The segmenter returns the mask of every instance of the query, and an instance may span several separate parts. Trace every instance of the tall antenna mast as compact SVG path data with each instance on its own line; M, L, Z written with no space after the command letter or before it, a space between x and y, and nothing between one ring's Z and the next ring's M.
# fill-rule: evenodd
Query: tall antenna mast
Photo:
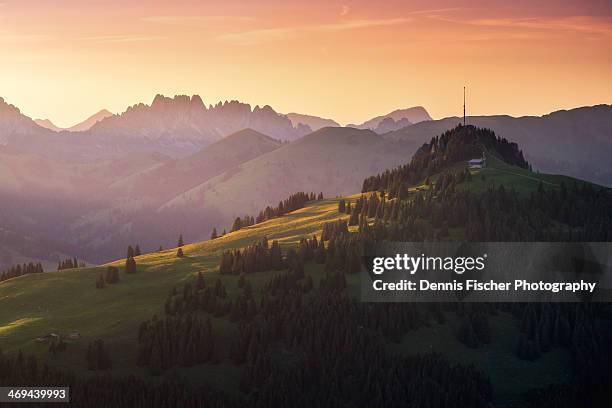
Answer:
M463 88L463 124L465 127L466 123L466 112L465 95L465 85Z

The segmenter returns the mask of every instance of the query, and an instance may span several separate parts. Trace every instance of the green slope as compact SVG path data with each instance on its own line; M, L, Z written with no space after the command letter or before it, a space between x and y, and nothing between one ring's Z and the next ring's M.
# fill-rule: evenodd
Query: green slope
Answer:
M85 352L90 342L101 337L109 347L113 358L114 374L137 373L148 376L148 370L135 368L138 325L156 314L163 314L164 301L170 289L192 279L201 271L209 279L222 279L231 297L237 291L237 276L222 276L217 273L219 259L223 250L246 247L265 236L270 240L278 240L284 249L297 244L302 237L320 234L323 223L349 217L337 212L338 199L309 202L306 207L286 215L234 232L215 240L186 245L184 259L176 258L176 248L157 253L146 254L136 258L139 272L134 275L121 274L121 282L101 290L95 290L96 277L106 266L59 271L51 273L24 276L0 283L0 347L6 352L13 353L21 349L27 354L34 354L53 365L86 372ZM496 336L492 344L480 349L470 349L454 339L454 320L449 318L448 323L408 333L400 344L390 346L401 353L415 353L433 350L442 352L452 361L475 364L489 372L499 397L507 401L527 389L565 381L571 366L566 350L556 350L534 363L519 360L514 353L518 331L517 322L505 314L493 318ZM503 184L525 193L536 189L540 181L550 186L575 182L569 177L538 174L510 166L492 158L486 169L472 171L474 181L460 185L478 192L492 185ZM223 361L184 370L185 374L194 381L204 380L229 391L236 391L240 369L228 362ZM47 351L47 344L36 343L36 338L51 332L66 334L73 330L80 331L82 338L68 341L67 351L54 355ZM229 339L235 326L225 318L213 320L216 332ZM255 290L267 281L273 272L250 274L248 278ZM314 275L315 286L322 272L320 266L309 264L306 271ZM358 276L349 275L348 282L351 293L358 293ZM459 164L445 171L461 171L465 164ZM124 260L119 260L111 265L123 266ZM355 200L359 194L346 198ZM534 374L525 377L525 371Z
M133 367L136 348L136 337L139 324L153 315L162 313L166 296L172 287L181 284L199 272L221 278L230 292L236 287L234 276L221 276L216 273L220 256L223 250L247 246L267 236L269 240L278 240L282 247L294 245L304 236L319 234L324 222L347 216L337 213L337 199L311 202L307 207L284 216L231 233L215 240L192 244L184 246L185 258L176 258L176 249L144 255L136 258L139 273L132 275L121 274L121 282L116 285L109 285L103 290L95 290L95 279L105 266L60 271L49 273L23 276L0 283L0 347L6 352L14 352L20 349L29 354L38 355L58 365L78 369L85 369L85 352L90 341L100 337L108 342L113 352L115 366L122 368ZM52 357L47 351L47 345L35 342L36 338L52 332L66 334L73 330L79 331L83 337L67 346L70 351ZM249 277L255 287L260 282L265 282L272 273L262 273ZM125 263L121 260L111 264L121 266Z

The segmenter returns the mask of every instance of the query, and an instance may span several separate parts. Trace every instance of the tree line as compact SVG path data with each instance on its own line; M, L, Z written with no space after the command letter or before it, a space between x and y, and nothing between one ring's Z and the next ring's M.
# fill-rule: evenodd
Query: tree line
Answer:
M0 274L0 282L16 277L28 274L37 273L42 273L44 272L42 264L40 262L36 263L31 262L27 263L19 264L9 267Z
M236 231L249 226L263 222L272 218L277 217L304 207L304 206L308 201L323 200L323 193L316 195L313 193L298 192L291 195L286 199L279 202L279 204L275 207L271 207L269 206L259 212L258 217L251 216L237 217L234 221L230 230L232 232ZM213 231L214 233L211 237L212 239L216 238L216 227Z

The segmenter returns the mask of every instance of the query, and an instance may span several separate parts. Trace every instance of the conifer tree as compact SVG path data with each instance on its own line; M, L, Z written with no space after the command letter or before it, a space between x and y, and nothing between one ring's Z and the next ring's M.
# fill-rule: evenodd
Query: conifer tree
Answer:
M127 274L131 274L136 273L137 269L136 266L136 262L134 258L132 257L130 257L126 259L125 270Z

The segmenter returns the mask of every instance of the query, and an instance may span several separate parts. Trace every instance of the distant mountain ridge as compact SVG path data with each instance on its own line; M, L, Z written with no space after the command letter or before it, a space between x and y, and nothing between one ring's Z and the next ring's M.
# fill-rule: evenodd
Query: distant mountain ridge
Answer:
M88 130L54 132L37 124L14 107L0 99L0 143L13 150L84 162L116 157L130 153L161 153L176 157L187 156L210 144L238 131L249 128L280 140L294 140L312 131L308 125L300 124L294 127L290 119L267 106L254 106L236 101L222 102L206 107L199 95L178 95L171 98L157 94L150 106L142 103L131 106L122 114L108 116L106 111L101 111L73 129L85 128L96 121Z
M301 124L306 125L310 127L312 131L318 130L324 127L340 127L341 125L337 122L331 119L323 118L315 116L296 113L289 113L285 115L291 120L294 127L296 127Z
M302 138L242 164L240 167L219 175L167 202L161 209L178 211L183 208L188 208L194 203L196 208L208 208L216 212L220 219L227 220L240 215L256 213L267 205L274 204L297 190L312 191L322 191L327 197L350 193L359 189L364 177L405 162L414 152L411 144L387 140L370 130L349 128L325 127Z
M57 132L64 130L64 129L57 126L50 120L48 119L35 119L34 121L37 125L50 130Z
M389 113L388 114L375 117L359 125L351 124L346 126L361 129L369 129L381 134L400 129L410 125L426 121L432 120L431 116L428 113L421 105L409 108L396 110Z
M124 113L104 119L92 127L91 133L96 136L120 136L136 138L140 137L152 140L172 140L198 144L216 141L227 135L243 129L249 128L281 140L293 140L310 132L310 128L303 126L294 127L289 119L274 111L268 104L262 107L256 106L252 109L250 105L236 101L222 102L206 107L200 96L177 95L172 98L157 94L151 105L139 104L129 107Z
M85 131L90 129L93 125L102 120L108 117L113 115L113 113L105 109L103 109L98 112L92 115L83 121L73 126L66 128L62 128L55 125L51 120L47 119L35 119L34 122L38 125L44 128L57 132L63 131L76 132Z
M105 109L103 109L92 115L83 121L75 125L65 129L66 130L72 132L77 132L89 130L89 129L102 120L107 118L113 116L113 113Z

